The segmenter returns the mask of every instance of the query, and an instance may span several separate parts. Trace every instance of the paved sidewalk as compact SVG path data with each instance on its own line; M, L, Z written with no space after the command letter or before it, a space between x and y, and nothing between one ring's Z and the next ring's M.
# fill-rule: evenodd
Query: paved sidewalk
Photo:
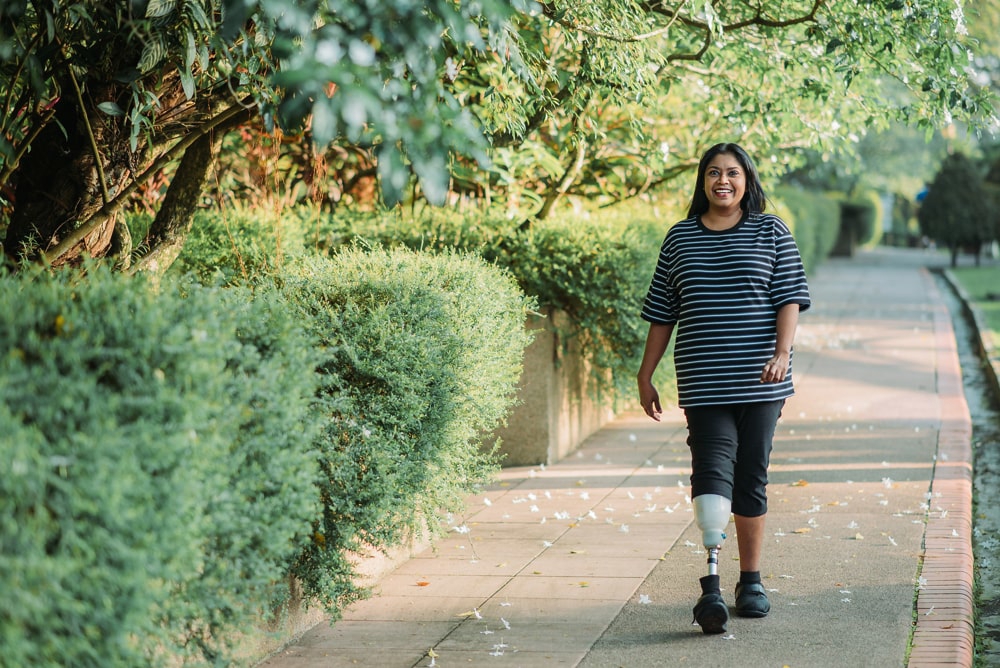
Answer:
M815 307L801 317L794 362L798 394L788 402L779 425L771 467L770 507L763 573L773 608L767 619L732 619L725 635L707 636L691 623L691 608L699 593L697 578L708 572L687 489L689 459L681 414L675 411L660 425L641 415L625 415L590 438L578 452L552 467L504 469L499 484L473 499L448 536L380 581L375 598L353 605L335 626L322 624L260 666L268 668L464 666L579 666L583 667L744 666L807 667L972 666L971 429L949 315L921 254L878 250L849 260L829 260L810 281ZM738 576L734 538L723 548L720 569L728 602ZM915 625L912 655L908 644Z

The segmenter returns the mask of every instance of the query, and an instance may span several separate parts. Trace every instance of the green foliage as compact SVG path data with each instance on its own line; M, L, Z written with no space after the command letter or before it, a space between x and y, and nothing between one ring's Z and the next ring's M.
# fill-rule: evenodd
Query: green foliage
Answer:
M320 341L322 386L318 406L327 422L320 441L322 514L315 524L313 542L302 552L293 569L308 593L323 602L332 613L359 595L350 554L393 546L428 523L433 531L440 511L459 509L463 496L496 472L497 455L480 450L480 438L502 422L513 396L528 335L523 323L530 304L509 277L471 256L446 253L436 256L405 251L346 249L330 258L310 257L286 276L284 290L296 314Z
M634 375L641 357L648 326L639 316L667 224L649 219L615 219L614 215L574 216L567 213L538 224L514 239L515 243L501 250L494 260L510 267L527 293L537 296L541 303L564 312L570 317L571 329L559 333L564 340L576 338L583 357L597 368L611 370L613 387L631 396L634 386Z
M395 214L354 221L350 228L353 235L382 243L440 250L452 247L475 251L489 261L509 270L526 294L535 297L543 308L561 310L569 316L570 328L558 332L564 343L576 338L584 358L597 368L610 370L612 387L631 393L635 371L645 340L646 326L639 315L667 223L654 220L652 211L627 210L620 212L613 208L595 212L563 213L522 230L517 221L494 215L485 220L439 211L428 211L417 220ZM599 389L609 389L598 382Z
M979 312L983 319L983 323L989 331L983 333L988 345L993 345L993 360L1000 351L1000 298L1000 267L996 266L984 267L962 267L951 269L952 274L960 283L968 296L971 303Z
M858 246L871 245L878 242L881 237L881 230L880 223L882 212L882 206L877 194L871 191L866 191L843 200L840 204L841 227L850 231L851 237Z
M480 443L506 417L529 336L523 325L532 304L508 275L469 255L354 250L304 261L283 273L275 289L273 266L259 272L256 291L165 280L156 291L143 281L91 266L85 281L70 273L0 276L0 306L10 315L0 323L0 341L8 352L0 361L0 456L11 468L0 480L0 592L7 604L0 613L1 665L130 667L135 665L228 664L235 651L229 642L257 626L287 597L286 577L291 571L333 614L358 595L355 554L400 544L426 525L438 531L442 511L459 510L466 494L495 473L498 456Z
M4 649L0 664L14 666L164 666L181 656L190 661L225 661L227 632L249 628L281 591L276 588L315 509L315 460L309 406L315 387L309 344L274 295L252 300L245 294L170 282L154 293L144 282L93 269L85 282L67 276L0 277L0 306L6 314L0 327L4 355L0 360L0 453L11 469L0 480L0 632Z
M570 317L570 327L559 333L564 343L575 338L589 363L612 372L612 385L631 394L635 369L645 341L646 326L639 315L662 238L669 225L655 209L624 206L577 214L564 213L521 230L520 221L496 213L459 212L428 208L415 217L399 212L322 215L307 207L285 211L279 220L264 216L224 216L202 213L177 264L186 271L200 269L206 276L218 271L227 277L266 275L282 249L307 247L332 252L361 240L371 244L447 253L452 249L475 253L511 273L524 293L536 298L541 308L562 310Z
M319 238L321 218L316 208L305 206L286 209L281 211L237 206L199 212L183 250L173 267L174 274L194 274L204 283L219 281L226 285L255 284L267 282L283 269L290 258L301 256L306 248L314 248Z
M32 3L6 0L0 28L0 89L7 91L0 102L0 185L41 130L57 120L50 110L58 109L64 124L80 122L116 128L98 141L126 136L129 149L142 155L170 138L213 126L213 110L236 104L256 108L267 125L299 130L308 123L312 137L321 147L335 141L375 147L387 202L398 202L413 170L430 200L442 202L448 184L447 153L455 150L485 161L485 142L470 114L448 92L462 60L480 52L501 61L516 56L517 47L504 26L513 12L527 10L525 2L432 0L427 2L365 1L153 0L125 3L107 1ZM86 103L72 95L72 78L86 95Z
M993 239L995 232L993 223L994 219L990 194L984 186L983 178L972 161L962 153L955 153L945 160L930 186L929 191L922 203L917 216L923 233L952 250L953 262L958 248L968 245L977 245Z
M815 152L827 159L850 155L869 129L879 129L894 119L925 132L954 118L978 119L974 123L989 124L992 112L990 91L971 83L967 55L978 46L968 35L963 10L952 0L889 3L840 0L827 2L679 3L674 6L616 0L584 3L562 0L545 4L542 14L517 17L522 56L534 76L528 82L512 81L508 72L482 64L457 83L498 147L490 187L512 186L513 193L528 195L553 188L575 159L576 147L584 145L586 158L568 193L591 198L624 198L673 181L691 167L708 146L718 141L738 141L753 154L767 179ZM537 157L530 161L522 160L523 149Z
M775 190L773 200L777 205L778 213L788 224L792 230L806 270L810 274L828 257L836 241L840 224L839 206L837 200L831 195L802 189L792 186L781 186Z

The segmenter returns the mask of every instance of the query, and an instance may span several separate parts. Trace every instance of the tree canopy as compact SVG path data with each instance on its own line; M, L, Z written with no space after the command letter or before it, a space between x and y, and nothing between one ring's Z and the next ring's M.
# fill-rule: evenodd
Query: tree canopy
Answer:
M918 212L918 218L922 232L932 239L950 248L952 267L956 264L959 251L967 248L975 254L978 265L981 245L996 238L998 229L995 202L974 162L962 153L954 153L946 158L930 186Z
M435 0L152 0L71 2L0 0L0 190L7 228L4 251L11 257L41 255L52 262L68 261L81 252L127 256L132 245L115 212L167 165L177 165L170 188L145 244L147 258L181 240L223 133L251 119L323 146L356 147L370 155L387 205L413 195L441 204L452 191L516 196L531 204L532 215L546 215L567 192L611 202L642 194L688 170L706 146L721 139L740 141L758 156L762 169L783 169L805 150L834 154L849 149L865 131L895 120L928 128L956 119L988 124L993 116L986 88L969 85L971 44L961 5L952 0L901 0L861 3L850 0L659 2L616 0L531 2Z

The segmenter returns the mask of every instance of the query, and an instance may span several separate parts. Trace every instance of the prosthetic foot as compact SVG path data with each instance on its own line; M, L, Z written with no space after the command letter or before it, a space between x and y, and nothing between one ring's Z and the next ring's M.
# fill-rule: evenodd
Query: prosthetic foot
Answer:
M694 620L706 634L716 634L724 632L728 617L728 609L722 597L718 572L718 554L726 537L725 529L728 524L731 511L731 501L720 495L709 494L696 496L693 501L695 507L696 521L702 532L703 544L708 551L708 575L700 579L702 593L694 608Z

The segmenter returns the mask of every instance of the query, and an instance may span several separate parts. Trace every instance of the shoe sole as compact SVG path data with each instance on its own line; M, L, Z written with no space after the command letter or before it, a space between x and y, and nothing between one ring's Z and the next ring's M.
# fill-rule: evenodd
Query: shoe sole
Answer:
M717 610L709 609L703 610L700 619L696 618L697 623L702 629L704 634L719 634L725 632L725 626L729 619L728 612L725 608L720 606Z
M742 610L736 609L736 615L745 618L761 618L766 617L769 611L746 610Z

